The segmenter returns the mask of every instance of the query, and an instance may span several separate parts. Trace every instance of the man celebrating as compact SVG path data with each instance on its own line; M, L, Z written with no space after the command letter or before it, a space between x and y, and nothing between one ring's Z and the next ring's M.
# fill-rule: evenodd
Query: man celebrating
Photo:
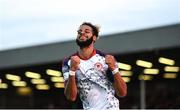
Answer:
M111 55L106 55L100 51L94 48L94 44L98 38L99 31L98 27L90 23L86 22L85 22L80 25L80 26L77 32L77 37L76 42L79 47L79 51L71 56L64 60L62 68L63 75L65 82L65 88L64 92L67 99L73 101L75 101L78 93L80 96L80 98L83 104L83 108L86 110L119 110L119 102L117 98L116 99L115 94L116 92L117 96L122 97L126 96L127 92L127 88L126 84L123 80L119 72L115 58Z

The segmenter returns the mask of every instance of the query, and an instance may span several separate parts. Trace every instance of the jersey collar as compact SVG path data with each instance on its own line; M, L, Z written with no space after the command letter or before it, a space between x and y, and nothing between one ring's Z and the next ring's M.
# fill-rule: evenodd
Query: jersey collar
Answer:
M94 49L89 58L83 58L79 55L78 51L77 53L78 57L83 60L88 60L89 59L96 54L96 50Z

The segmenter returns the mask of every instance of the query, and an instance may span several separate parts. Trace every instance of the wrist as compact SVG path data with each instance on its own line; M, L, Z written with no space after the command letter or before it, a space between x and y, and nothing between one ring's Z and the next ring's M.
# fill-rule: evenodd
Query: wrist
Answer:
M72 70L69 70L69 75L71 76L75 76L75 74L76 72Z
M112 72L113 76L114 75L118 73L119 73L119 68L115 68Z

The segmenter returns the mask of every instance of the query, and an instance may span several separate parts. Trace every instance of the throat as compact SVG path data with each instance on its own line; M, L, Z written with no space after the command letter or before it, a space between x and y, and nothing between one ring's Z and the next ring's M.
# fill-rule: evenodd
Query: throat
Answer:
M90 58L94 55L96 54L96 53L95 49L91 49L89 50L80 50L78 54L79 57L84 60L88 60Z

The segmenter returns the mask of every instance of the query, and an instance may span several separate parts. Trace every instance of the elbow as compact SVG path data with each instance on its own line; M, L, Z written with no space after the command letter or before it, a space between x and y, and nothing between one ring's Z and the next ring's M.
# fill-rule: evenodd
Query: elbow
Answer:
M127 94L127 88L125 88L123 89L116 94L120 97L125 97Z
M121 91L120 97L125 97L127 95L127 91L123 91L122 93Z
M68 100L74 102L76 99L76 95L74 94L66 94L65 92L65 95L67 99Z
M67 97L68 100L74 102L76 99L76 97Z
M117 93L117 96L120 97L124 97L128 94L127 93L126 91L124 91Z

